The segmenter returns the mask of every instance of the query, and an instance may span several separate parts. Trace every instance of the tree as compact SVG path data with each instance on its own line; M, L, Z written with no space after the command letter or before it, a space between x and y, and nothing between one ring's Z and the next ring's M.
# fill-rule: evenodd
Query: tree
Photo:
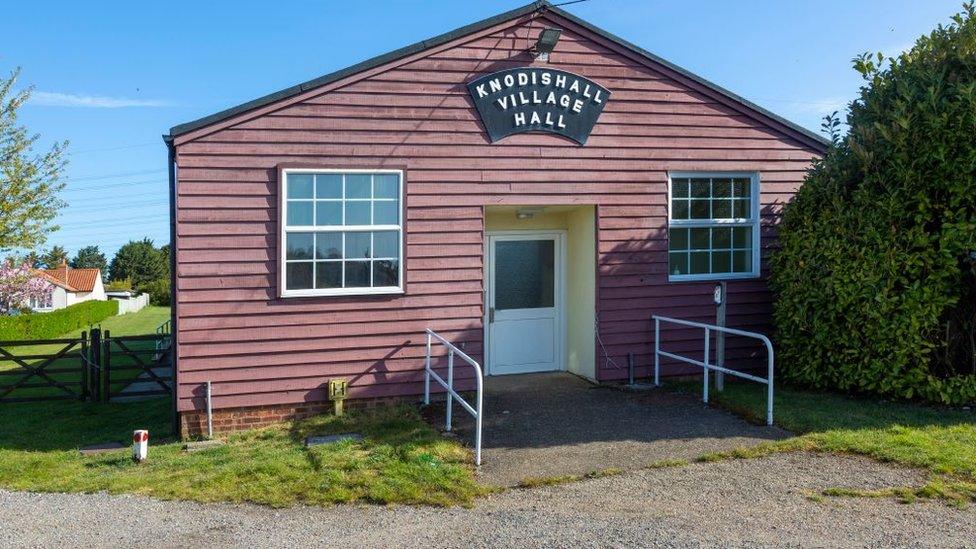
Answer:
M41 256L41 262L49 269L54 269L59 267L68 261L68 252L61 246L55 246Z
M110 280L130 279L135 289L141 289L143 285L159 279L168 277L169 270L164 253L155 247L151 239L146 238L140 241L131 241L122 246L113 258L109 267Z
M970 2L949 26L940 26L896 59L864 54L852 61L866 81L847 115L848 135L835 143L809 173L793 202L785 207L779 234L780 250L771 259L779 371L786 380L817 387L957 404L976 402L976 138L976 10Z
M41 301L49 299L54 286L44 279L34 275L30 266L25 263L18 266L13 261L5 261L0 267L0 314L8 314L12 310L21 308L27 305L32 298Z
M58 212L66 204L57 197L64 185L60 178L66 163L64 156L67 142L56 143L45 154L34 154L34 146L40 136L36 134L30 135L25 127L17 124L17 111L28 99L32 90L28 88L16 93L12 90L20 72L18 68L6 79L0 78L0 250L8 250L17 248L32 249L44 243L48 234L58 228L52 223Z
M98 246L87 246L78 250L75 256L70 262L71 268L96 268L105 273L107 269L107 261L105 255L100 251Z

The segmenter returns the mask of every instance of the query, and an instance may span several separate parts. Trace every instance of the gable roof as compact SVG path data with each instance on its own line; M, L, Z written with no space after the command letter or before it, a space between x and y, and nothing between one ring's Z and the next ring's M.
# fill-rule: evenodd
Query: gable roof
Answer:
M168 144L176 137L220 122L255 109L292 97L350 76L434 47L507 21L538 12L550 12L676 73L706 88L733 105L744 108L745 113L766 123L772 122L797 136L802 141L822 152L826 150L829 140L802 126L786 119L706 79L676 65L652 53L587 22L553 5L547 0L539 0L526 5L468 25L449 32L364 61L348 67L193 121L171 127L169 134L162 136Z
M43 278L54 284L71 292L89 292L93 291L97 280L100 280L100 270L96 268L76 269L64 266L56 269L40 269L34 272Z

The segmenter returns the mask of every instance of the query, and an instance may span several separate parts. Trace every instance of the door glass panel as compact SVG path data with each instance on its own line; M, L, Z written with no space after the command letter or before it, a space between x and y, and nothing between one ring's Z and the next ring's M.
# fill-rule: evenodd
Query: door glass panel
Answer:
M495 245L495 310L546 308L554 307L554 240L519 240L517 241L497 241Z

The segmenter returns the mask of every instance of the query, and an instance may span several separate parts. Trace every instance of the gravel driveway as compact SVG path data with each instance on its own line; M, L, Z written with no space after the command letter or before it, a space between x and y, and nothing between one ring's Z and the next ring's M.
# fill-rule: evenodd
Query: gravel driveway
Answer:
M816 546L907 546L976 547L976 511L953 509L937 501L904 505L888 499L832 499L820 504L804 497L811 490L840 486L871 488L922 483L925 476L916 471L892 467L861 458L806 454L784 454L761 459L698 464L681 468L634 471L613 477L533 490L511 490L479 501L473 509L359 506L271 509L251 505L201 504L157 501L133 496L39 494L0 492L0 545L62 548L102 546L201 547L245 546L250 548L292 546L383 547L561 547Z

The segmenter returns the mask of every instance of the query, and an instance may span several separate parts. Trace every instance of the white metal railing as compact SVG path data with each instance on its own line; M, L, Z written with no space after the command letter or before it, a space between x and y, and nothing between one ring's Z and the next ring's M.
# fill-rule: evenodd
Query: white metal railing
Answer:
M767 385L767 414L766 421L767 425L773 425L774 373L774 351L771 341L763 334L690 321L661 316L653 315L655 333L654 382L656 386L660 386L660 357L663 356L686 363L698 366L703 368L703 401L708 404L709 396L709 371L713 370ZM752 338L760 340L766 346L768 358L766 378L761 377L729 369L722 366L710 364L710 337L712 331ZM704 329L704 360L700 361L661 350L660 339L660 326L662 322Z
M446 431L452 431L452 416L453 400L457 399L458 403L475 418L475 465L481 465L483 388L483 376L482 369L478 362L470 357L450 342L432 330L427 328L424 403L430 404L430 383L431 377L447 390L446 413ZM454 359L456 355L473 367L476 373L477 390L476 397L476 405L473 407L454 390ZM431 357L432 343L435 338L448 349L447 362L447 377L446 381L435 372L431 365Z

